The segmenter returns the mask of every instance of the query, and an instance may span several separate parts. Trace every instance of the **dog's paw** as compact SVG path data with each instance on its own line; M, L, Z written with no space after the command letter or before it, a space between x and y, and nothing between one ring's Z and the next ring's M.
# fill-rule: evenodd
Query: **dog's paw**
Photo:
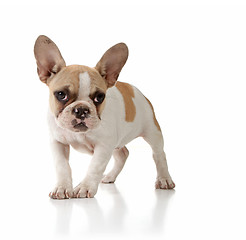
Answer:
M155 187L157 189L171 189L175 188L175 184L172 180L171 178L159 178L156 180Z
M96 183L92 181L88 181L84 180L73 190L73 197L76 198L93 198L97 192L98 187L98 183Z
M72 198L73 196L73 190L72 186L66 186L58 185L58 187L57 185L51 193L50 191L49 197L53 199L65 199Z
M102 180L100 181L105 184L110 184L115 182L116 178L113 176L109 174L105 176L104 176Z

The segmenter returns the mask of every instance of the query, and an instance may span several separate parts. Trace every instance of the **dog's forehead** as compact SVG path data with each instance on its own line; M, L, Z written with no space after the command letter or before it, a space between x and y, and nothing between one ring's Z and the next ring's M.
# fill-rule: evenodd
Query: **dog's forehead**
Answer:
M82 99L89 96L91 91L91 79L87 71L86 72L80 73L79 76L79 86L78 99Z
M96 69L85 66L79 65L72 65L66 67L59 72L50 83L50 89L54 91L61 90L65 88L67 88L78 95L80 95L81 91L83 91L85 95L87 92L87 96L96 89L99 89L103 91L106 91L107 87L105 82Z

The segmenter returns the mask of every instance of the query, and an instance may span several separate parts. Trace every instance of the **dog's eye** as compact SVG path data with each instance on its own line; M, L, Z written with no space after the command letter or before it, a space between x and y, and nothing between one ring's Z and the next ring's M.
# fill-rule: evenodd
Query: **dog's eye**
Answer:
M68 100L68 95L63 91L59 91L55 92L55 97L56 97L58 101L63 102L69 101Z
M101 104L104 100L105 96L105 94L103 93L100 93L96 94L96 95L94 99L94 103L97 105Z

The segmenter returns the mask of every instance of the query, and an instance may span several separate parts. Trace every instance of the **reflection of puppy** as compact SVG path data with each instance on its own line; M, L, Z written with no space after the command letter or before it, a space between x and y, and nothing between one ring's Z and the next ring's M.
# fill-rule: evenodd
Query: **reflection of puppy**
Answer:
M128 47L123 43L119 43L108 50L97 64L95 68L79 65L66 66L65 62L61 55L60 51L52 40L45 36L39 36L35 44L34 51L37 63L38 73L40 80L48 85L50 92L50 101L49 122L51 134L51 142L55 159L57 178L57 184L54 190L50 193L50 197L59 199L75 197L94 197L97 191L100 180L104 183L113 183L122 169L129 153L125 145L135 138L141 136L151 145L153 152L153 157L155 161L157 169L157 175L156 188L167 189L176 187L169 174L167 166L165 154L163 150L163 139L160 127L157 121L151 104L138 89L129 84L120 82L116 82L120 72L126 61L128 56ZM69 164L69 153L70 145L78 151L85 152L93 155L86 177L74 190L72 184L71 170ZM106 166L112 155L116 158L114 167L110 173L102 179Z

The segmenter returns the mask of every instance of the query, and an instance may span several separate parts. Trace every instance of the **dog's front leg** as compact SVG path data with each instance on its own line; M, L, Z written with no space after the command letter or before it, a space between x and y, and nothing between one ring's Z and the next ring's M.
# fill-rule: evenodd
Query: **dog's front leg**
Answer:
M112 155L113 149L111 150L105 148L105 147L99 146L101 147L96 147L94 150L94 154L90 164L89 167L87 174L85 178L74 190L74 197L81 198L93 198L95 195L97 191L99 183L100 183L107 165Z
M52 148L55 162L56 173L57 181L56 185L54 189L50 194L49 196L52 198L57 199L62 199L69 198L73 197L73 189L72 182L71 169L69 163L69 155L70 149L69 145L65 145L55 140L52 140L51 143Z

